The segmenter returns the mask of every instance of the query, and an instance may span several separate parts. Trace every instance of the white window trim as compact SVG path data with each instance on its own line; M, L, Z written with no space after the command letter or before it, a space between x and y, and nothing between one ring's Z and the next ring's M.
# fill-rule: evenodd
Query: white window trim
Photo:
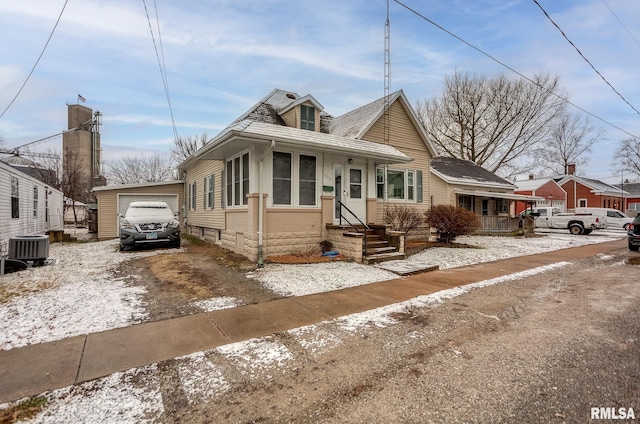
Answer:
M225 208L248 208L248 199L247 204L243 204L247 194L251 191L248 187L247 193L243 193L243 183L244 179L243 164L243 157L245 154L249 154L249 187L251 186L251 156L248 149L246 149L226 159L224 163L225 177L226 181L222 182L225 184ZM239 159L240 172L239 175L239 187L240 191L239 200L239 204L235 205L235 191L236 181L234 180L235 176L235 159ZM229 175L227 166L230 161L232 165L231 170L231 175ZM229 203L229 191L230 193L230 199L232 200L232 204ZM230 188L228 184L229 180L231 183Z
M269 181L269 206L273 208L278 208L283 209L287 208L318 209L321 207L320 197L321 179L321 163L319 154L302 151L282 149L277 149L275 152L291 154L291 204L273 204L273 151L271 154L271 162ZM300 179L299 167L301 155L304 156L316 157L316 163L315 205L301 205L299 197Z
M377 195L378 186L377 175L377 169L383 169L383 198L379 198L377 199L395 203L417 203L418 196L417 171L416 169L411 169L391 167L381 167L377 167L375 172L376 180L376 197ZM388 171L395 171L404 172L404 199L392 198L388 196ZM413 199L408 199L407 197L409 192L408 173L413 173Z
M577 200L577 206L575 207L587 207L588 203L587 198L580 198L578 199ZM581 204L582 201L584 201L584 205Z
M204 186L203 195L204 193L203 205L205 208L205 210L211 210L215 209L215 178L214 174L210 174L204 177ZM208 201L211 199L211 202Z

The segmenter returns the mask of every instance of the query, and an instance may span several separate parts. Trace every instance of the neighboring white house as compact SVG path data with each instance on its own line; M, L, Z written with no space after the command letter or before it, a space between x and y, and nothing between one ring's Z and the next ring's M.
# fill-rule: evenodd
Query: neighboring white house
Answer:
M49 231L63 231L63 192L50 187L41 181L5 163L0 162L0 255L6 255L10 238L17 236L45 234Z

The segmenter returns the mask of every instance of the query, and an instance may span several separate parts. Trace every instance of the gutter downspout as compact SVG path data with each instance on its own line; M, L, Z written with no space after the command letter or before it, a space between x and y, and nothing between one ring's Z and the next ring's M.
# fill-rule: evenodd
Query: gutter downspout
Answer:
M263 212L264 208L263 195L263 177L263 162L268 153L272 151L275 146L275 141L271 139L271 145L264 153L260 159L259 164L259 204L258 211L259 215L258 226L258 268L262 268L264 266L263 253Z

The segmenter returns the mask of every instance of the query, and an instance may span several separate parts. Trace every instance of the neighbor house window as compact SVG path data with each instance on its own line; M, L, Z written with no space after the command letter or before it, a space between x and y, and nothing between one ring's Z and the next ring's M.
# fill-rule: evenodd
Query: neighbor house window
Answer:
M33 188L33 217L36 218L38 217L38 188L39 187L35 186Z
M278 152L273 152L273 205L291 205L291 160L292 156L290 153Z
M471 196L463 195L459 195L458 198L458 206L461 208L471 211L473 211L473 200Z
M299 205L316 205L316 157L312 156L300 155L299 160Z
M227 206L236 206L247 205L248 203L247 195L249 191L249 153L244 153L233 158L227 161L226 166L226 176L227 180L226 184L227 192Z
M587 207L587 199L583 199L578 199L578 207Z
M497 213L499 213L504 214L508 212L508 201L505 199L497 199L496 202L497 203L496 206Z
M300 128L308 130L315 131L315 107L305 105L301 105L301 115Z
M12 176L11 179L11 218L19 218L19 182L18 178Z

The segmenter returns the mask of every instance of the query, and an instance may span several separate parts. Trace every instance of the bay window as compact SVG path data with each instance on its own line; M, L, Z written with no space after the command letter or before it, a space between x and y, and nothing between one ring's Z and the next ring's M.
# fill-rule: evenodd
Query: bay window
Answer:
M387 169L385 174L385 168L380 167L376 169L376 188L377 198L381 199L385 199L385 193L387 200L409 201L416 201L421 202L421 180L422 176L420 171L396 169Z

